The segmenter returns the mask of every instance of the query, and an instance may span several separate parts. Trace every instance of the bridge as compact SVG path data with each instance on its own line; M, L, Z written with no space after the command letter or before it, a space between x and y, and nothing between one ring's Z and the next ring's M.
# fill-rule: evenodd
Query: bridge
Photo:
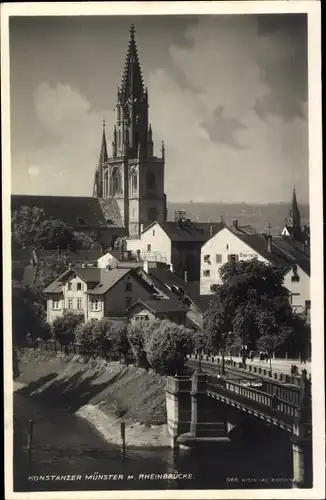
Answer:
M236 366L228 365L223 373L207 373L200 371L196 371L192 374L168 377L166 389L167 417L172 447L190 448L214 443L218 446L226 446L230 439L233 429L245 420L259 421L269 426L275 426L287 432L292 443L293 467L293 487L307 487L311 483L312 457L311 382L304 369L300 378L286 382L274 379L267 374L261 375L251 373Z

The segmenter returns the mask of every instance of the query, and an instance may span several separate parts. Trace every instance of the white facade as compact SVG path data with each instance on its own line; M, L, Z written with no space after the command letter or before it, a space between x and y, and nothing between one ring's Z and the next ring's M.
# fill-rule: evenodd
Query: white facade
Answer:
M290 270L285 276L285 284L286 288L290 291L291 295L291 303L294 310L299 313L307 313L310 308L310 279L309 275L304 272L298 265L296 271Z
M263 262L270 262L259 254L227 228L224 228L203 245L201 253L201 263L200 294L202 295L214 293L214 285L222 283L219 273L220 268L230 260L234 256L235 260L248 260L255 258ZM294 310L298 312L305 312L310 304L310 277L297 265L295 274L292 269L286 274L284 284L291 294L291 302Z
M163 262L167 264L171 264L171 240L162 228L158 222L156 222L143 232L141 234L140 238L127 240L127 250L137 254L137 250L139 253L140 260L154 261Z
M219 273L220 268L233 256L238 260L249 260L256 257L259 261L267 262L267 260L261 256L254 250L240 239L226 227L225 227L210 239L202 246L201 253L200 289L200 294L203 295L214 293L214 285L221 284L222 282Z
M145 301L153 298L152 292L144 282L143 287L140 279L135 279L131 274L126 274L118 281L103 295L97 294L87 294L87 285L82 279L75 275L68 277L62 289L62 293L48 294L47 305L47 322L52 323L56 317L63 316L65 312L71 311L71 312L84 314L85 321L92 319L101 319L105 317L126 316L128 308L139 299Z
M114 268L118 266L119 262L119 260L113 256L110 252L108 252L103 255L97 260L97 264L98 268L106 268L110 266L112 268Z

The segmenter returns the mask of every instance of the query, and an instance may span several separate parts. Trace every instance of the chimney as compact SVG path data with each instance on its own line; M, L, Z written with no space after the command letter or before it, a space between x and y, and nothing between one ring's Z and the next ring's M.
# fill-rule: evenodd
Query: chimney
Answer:
M136 254L136 259L138 263L140 260L140 249L137 249Z
M267 250L270 254L272 251L272 237L271 235L267 235Z
M187 282L187 277L188 273L186 270L184 273L184 281Z
M214 236L213 235L213 226L210 226L210 237Z
M143 264L143 268L144 270L148 275L149 267L148 262L146 259Z
M71 262L69 262L68 268L71 269L72 267Z
M142 233L144 228L144 224L140 224L140 232Z
M238 220L233 220L233 227L236 229L238 229Z

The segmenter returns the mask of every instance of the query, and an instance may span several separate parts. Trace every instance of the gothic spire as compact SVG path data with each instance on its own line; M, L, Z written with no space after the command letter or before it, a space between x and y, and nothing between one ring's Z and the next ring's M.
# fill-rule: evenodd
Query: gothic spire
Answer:
M103 120L103 125L102 140L100 153L98 166L102 166L103 163L107 162L108 158L107 146L105 130L105 120Z
M293 193L292 202L290 212L293 222L293 226L300 226L300 212L298 206L296 195L295 187L294 186Z
M142 75L138 55L136 43L135 38L135 29L134 25L131 25L130 30L130 36L125 65L123 74L122 78L121 89L121 96L124 104L129 98L133 99L142 97L144 93L144 88Z

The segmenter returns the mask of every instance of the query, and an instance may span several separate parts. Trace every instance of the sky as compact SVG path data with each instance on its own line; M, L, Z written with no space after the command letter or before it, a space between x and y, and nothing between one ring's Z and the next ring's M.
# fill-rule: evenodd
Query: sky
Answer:
M300 203L309 203L308 173L307 31L305 15L279 14L271 15L143 16L11 17L10 22L11 162L13 194L30 194L92 196L94 175L99 155L103 119L105 119L109 153L114 122L117 88L120 84L127 50L130 24L135 23L137 45L145 83L149 93L149 115L158 155L162 139L166 147L165 191L169 201L192 201L265 203L291 200L294 185Z

